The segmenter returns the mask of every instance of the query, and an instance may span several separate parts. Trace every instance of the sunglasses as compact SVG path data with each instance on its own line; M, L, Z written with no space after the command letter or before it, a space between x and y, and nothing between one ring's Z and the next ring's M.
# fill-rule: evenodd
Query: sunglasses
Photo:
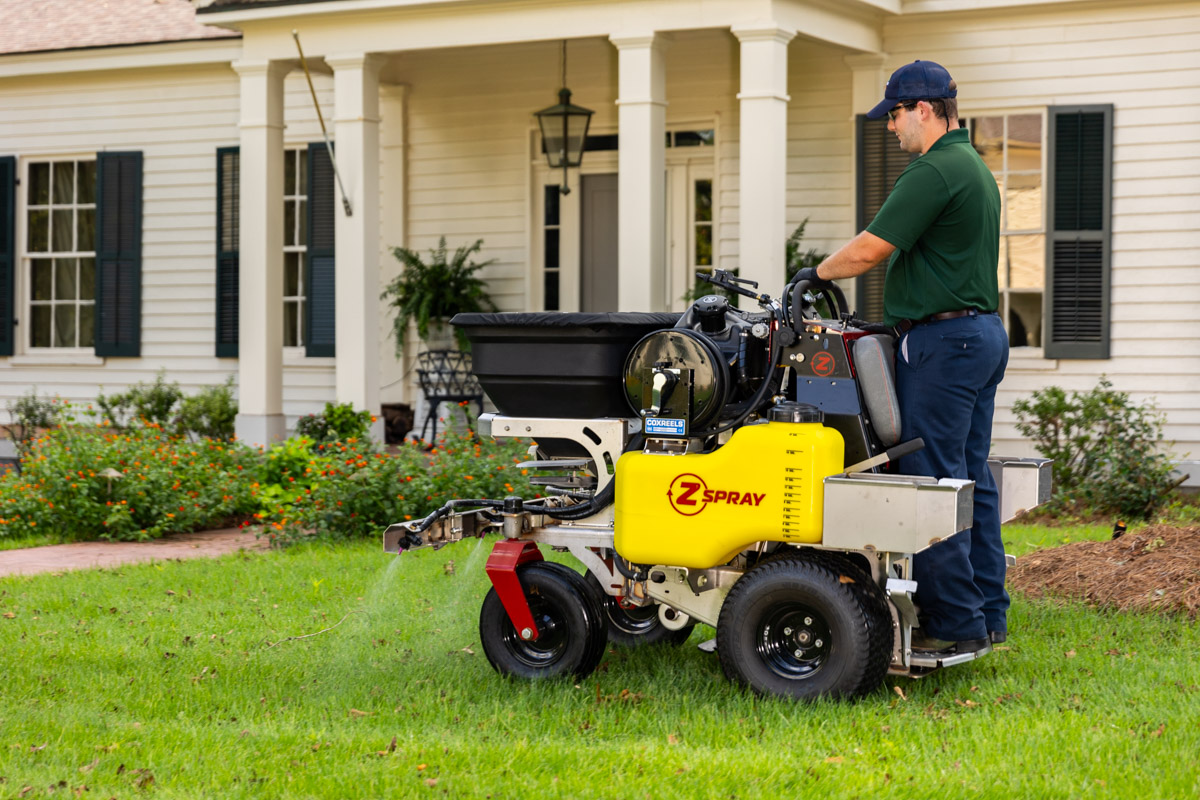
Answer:
M922 101L918 100L902 104L888 111L887 115L890 120L894 122L898 114L902 110L912 110Z

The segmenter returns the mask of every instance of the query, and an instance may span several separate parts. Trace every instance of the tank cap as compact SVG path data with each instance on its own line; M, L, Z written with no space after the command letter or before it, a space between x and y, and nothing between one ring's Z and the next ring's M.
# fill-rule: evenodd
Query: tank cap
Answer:
M783 401L772 407L769 412L769 420L773 422L808 423L823 423L824 416L822 411L814 405L792 401Z

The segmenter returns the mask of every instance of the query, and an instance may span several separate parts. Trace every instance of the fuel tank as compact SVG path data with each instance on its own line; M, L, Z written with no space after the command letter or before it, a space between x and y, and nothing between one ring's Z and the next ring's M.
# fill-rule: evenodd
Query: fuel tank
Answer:
M771 421L738 429L724 446L711 453L677 455L637 452L624 453L616 464L615 549L628 562L706 569L726 562L758 541L818 543L822 542L823 478L843 470L844 442L840 433L817 422Z

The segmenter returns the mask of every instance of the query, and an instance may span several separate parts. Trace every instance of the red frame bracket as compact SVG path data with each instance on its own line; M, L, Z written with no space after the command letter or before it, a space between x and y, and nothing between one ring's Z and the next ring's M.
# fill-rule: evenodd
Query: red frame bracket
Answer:
M516 571L517 567L526 563L544 560L535 542L502 539L495 544L488 559L485 570L518 635L526 628L532 632L529 640L537 640L538 631Z

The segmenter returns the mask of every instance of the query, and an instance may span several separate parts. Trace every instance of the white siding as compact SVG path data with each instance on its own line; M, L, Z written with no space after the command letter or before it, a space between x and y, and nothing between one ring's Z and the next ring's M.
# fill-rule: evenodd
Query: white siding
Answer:
M24 161L59 155L87 156L103 150L140 150L144 156L142 356L135 359L108 359L106 364L87 356L73 364L25 355L0 360L0 404L6 404L35 388L39 394L58 394L72 402L89 403L100 392L112 394L139 382L152 382L160 370L189 393L237 376L237 361L214 357L215 299L215 150L238 143L239 88L237 76L227 65L203 67L112 71L37 78L7 78L0 82L0 102L6 111L0 123L0 149ZM284 410L291 418L320 408L333 397L333 360L319 359L320 366L298 365L284 367ZM319 129L303 76L295 73L286 80L287 143L320 140ZM315 75L328 125L331 118L331 79ZM18 257L17 297L27 290ZM23 222L17 215L18 245L23 241ZM25 329L17 327L18 342L24 342ZM17 320L26 316L18 303Z
M1115 106L1112 264L1111 359L1103 361L1046 361L1037 351L1015 351L998 396L994 447L997 452L1031 452L1015 431L1011 403L1039 388L1054 384L1073 390L1089 390L1103 373L1137 401L1153 400L1168 416L1166 438L1175 441L1178 457L1200 454L1200 246L1196 222L1200 200L1200 32L1200 8L1192 3L1117 7L1064 7L987 13L907 16L892 20L884 29L890 69L917 58L930 58L947 66L959 84L960 110L964 115L1054 105L1111 103Z

